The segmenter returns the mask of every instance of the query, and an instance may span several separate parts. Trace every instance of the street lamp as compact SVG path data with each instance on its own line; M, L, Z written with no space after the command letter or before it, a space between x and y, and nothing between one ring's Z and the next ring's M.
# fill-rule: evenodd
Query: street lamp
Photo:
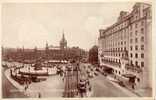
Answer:
M78 62L76 66L77 76L77 89L78 91L79 86L78 73L79 69L80 71L79 67L79 63ZM77 90L77 94L78 96L78 92Z

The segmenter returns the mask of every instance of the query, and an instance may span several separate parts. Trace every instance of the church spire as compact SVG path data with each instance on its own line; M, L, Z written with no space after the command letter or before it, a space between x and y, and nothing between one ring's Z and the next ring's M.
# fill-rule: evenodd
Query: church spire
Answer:
M63 32L63 39L65 39L64 34Z
M65 40L64 31L63 29L62 35L62 39Z
M46 40L46 49L48 46L48 42Z
M67 48L67 42L65 38L64 31L64 29L62 33L62 38L60 42L60 48L62 49Z
M46 40L46 44L45 51L46 57L47 57L49 50L49 46L47 41Z

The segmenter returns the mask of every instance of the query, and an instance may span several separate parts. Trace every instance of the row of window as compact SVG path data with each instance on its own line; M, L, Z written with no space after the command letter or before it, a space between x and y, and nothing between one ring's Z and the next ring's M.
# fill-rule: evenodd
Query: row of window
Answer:
M135 58L138 58L138 53L135 53ZM141 58L144 58L144 53L141 53ZM133 53L130 53L130 57L132 58L133 57Z
M121 62L120 59L115 59L111 58L113 59L109 58L102 59L103 62L107 61L110 62L120 63ZM130 61L130 65L134 65L138 67L139 67L138 61L134 61L136 62L134 64L132 60ZM144 62L142 62L144 61L140 62L140 66L143 67L144 67Z
M104 50L115 51L123 51L127 50L126 47L121 48L123 47L119 48L114 48L106 49ZM140 50L144 50L144 45L141 45L140 48ZM139 50L139 49L138 45L135 45L135 50ZM130 51L134 50L133 49L133 46L130 46Z
M142 45L140 46L141 50L144 50L144 45ZM139 49L137 44L135 47L135 50L138 50ZM132 51L133 50L133 46L130 46L130 50Z
M107 44L109 43L105 44L104 43L104 47L108 47L115 46L117 43L117 42L113 42L111 43ZM120 41L122 42L118 42L118 46L119 45L121 44L122 45L126 45L126 41ZM141 42L144 42L144 37L143 35L140 39ZM135 43L138 43L138 38L135 38ZM133 39L130 39L130 43L133 43Z
M119 48L107 48L109 49L105 48L105 50L112 51L126 51L127 50L126 47L121 48L123 47Z
M108 56L118 56L121 57L119 56L123 57L127 55L124 53L106 53L105 56L107 55Z
M144 38L143 35L140 39L141 42L144 42ZM138 43L138 38L135 38L135 43ZM130 43L133 43L133 39L130 39Z
M141 34L144 34L144 30L145 29L141 28ZM138 31L136 29L135 33L136 37L138 35ZM131 38L133 35L133 33L131 31L130 34Z
M139 66L138 61L137 62L136 60L134 65L132 60L130 61L131 65ZM144 67L144 63L143 60L140 64L141 67Z
M104 62L108 62L112 63L112 62L116 63L120 63L120 59L110 58L104 58L103 57L102 62L106 63Z
M107 32L109 34L117 31L127 26L128 24L127 25L128 21L126 21L124 22L119 25L118 25L115 27L103 33L104 34ZM125 29L125 31L126 31L126 30Z
M118 45L122 44L120 45L126 45L126 41L122 41L120 42L116 42L112 43L114 42L107 44L109 43L105 44L104 43L104 47L108 47L115 46L118 44Z
M139 23L135 23L134 27L137 28L138 28ZM142 27L144 24L144 20L142 20L140 24ZM133 25L130 25L130 29L131 31L133 27L131 26ZM136 17L137 17L137 16L136 15Z
M121 72L116 70L112 70L112 72L113 72L120 75L121 73Z
M123 35L122 34L123 32L125 35L126 36L125 32L126 33L127 32L125 28L124 30L123 30L120 32L121 34L119 35L119 32L117 36L122 38ZM111 30L107 32L109 34L114 32L114 30L112 28ZM144 34L144 28L141 28L141 34ZM135 28L138 28L138 23L136 23L135 26ZM144 21L142 21L141 24L142 27L144 25ZM135 32L135 35L139 34L138 33L137 29ZM130 30L132 30L132 25L130 25ZM132 36L132 32L130 32L130 36ZM106 32L104 32L101 34L106 34Z

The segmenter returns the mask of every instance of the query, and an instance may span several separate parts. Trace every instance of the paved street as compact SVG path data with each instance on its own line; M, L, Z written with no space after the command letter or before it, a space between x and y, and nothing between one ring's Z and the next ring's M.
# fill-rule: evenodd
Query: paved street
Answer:
M6 78L4 74L3 76L3 97L17 97L15 96L22 97L27 97L24 94L31 97L38 97L39 93L40 93L42 97L61 97L63 96L65 81L62 80L62 77L58 76L59 75L49 76L46 81L35 83L31 83L26 91L26 93L19 92ZM90 79L91 84L93 93L92 92L91 97L133 97L137 96L124 88L112 82L107 78L100 73L98 73L98 76L94 76L94 77ZM86 74L84 70L88 68L83 66L87 66L89 65L81 64L80 66L83 71L82 74ZM71 80L70 82L72 82ZM4 69L3 70L4 72Z
M49 76L46 81L36 83L32 83L30 84L28 89L26 90L26 94L32 97L38 97L39 92L41 95L41 97L62 97L63 95L64 87L64 83L62 79L63 78L57 75L55 76Z
M6 77L4 74L5 69L3 67L2 70L2 89L3 93L2 91L2 97L5 98L18 98L16 97L21 98L26 97L28 96L25 96L23 92L18 91L18 89L11 84L13 83L10 83L10 82Z
M92 97L135 97L137 96L124 88L119 86L119 85L114 83L109 80L104 76L100 73L99 72L98 76L94 76L94 78L90 79L90 81L92 86L93 92ZM81 66L89 66L86 64L81 64Z
M97 76L95 78L91 79L92 89L93 87L93 93L92 97L125 97L136 96L132 93L131 93L128 91L124 92L126 91L122 91L124 90L109 82L109 80L107 78L101 75Z
M76 75L77 75L75 71L71 72L73 71L67 71L65 77L65 81L64 79L65 83L64 92L64 97L72 97L76 96L78 91L77 88L77 79Z
M20 92L20 90L16 89L18 88L14 86L7 78L4 73L7 70L3 69L2 68L3 76L2 78L3 82L2 80L3 84L2 82L3 89L2 87L3 91L3 98L15 98L20 97L18 98L31 97L37 97L37 99L40 92L42 98L43 97L62 97L63 95L64 87L64 83L62 79L63 78L57 75L53 75L46 78L48 79L45 81L34 83L34 82L29 85L28 89L24 92Z

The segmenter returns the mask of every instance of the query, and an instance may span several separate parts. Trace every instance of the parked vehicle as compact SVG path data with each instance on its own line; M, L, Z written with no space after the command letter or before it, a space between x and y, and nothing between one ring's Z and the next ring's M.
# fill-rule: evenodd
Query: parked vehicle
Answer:
M72 66L68 66L67 70L70 71L72 71Z
M87 71L86 71L88 75L90 72L88 69Z
M94 75L96 75L97 77L98 73L97 71L96 71L94 71Z
M94 69L97 71L100 71L99 68Z
M93 71L93 68L90 68L91 71Z
M89 71L88 76L89 78L93 78L93 74L90 72Z
M123 81L119 81L118 84L123 87L125 87L125 85Z
M102 72L102 75L106 76L108 75L104 72Z

